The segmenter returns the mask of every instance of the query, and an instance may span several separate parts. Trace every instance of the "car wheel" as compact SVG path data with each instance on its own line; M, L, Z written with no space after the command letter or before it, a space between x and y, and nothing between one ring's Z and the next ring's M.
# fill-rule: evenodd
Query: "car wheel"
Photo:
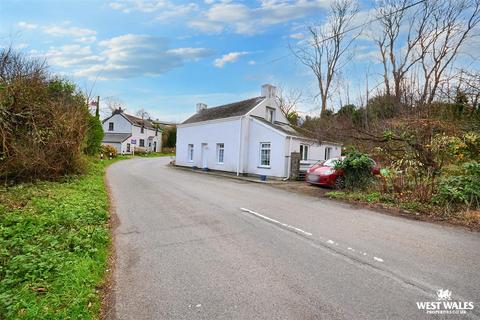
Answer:
M345 188L345 177L343 176L338 176L335 181L335 189L341 189Z

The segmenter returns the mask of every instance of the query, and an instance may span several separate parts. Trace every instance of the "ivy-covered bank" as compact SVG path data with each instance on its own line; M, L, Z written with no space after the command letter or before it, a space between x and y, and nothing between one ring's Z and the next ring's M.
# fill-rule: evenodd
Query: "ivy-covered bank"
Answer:
M109 216L109 203L104 177L105 167L116 160L101 161L90 160L86 175L67 178L60 182L41 182L34 184L20 184L10 188L0 190L0 319L94 319L99 317L101 302L100 291L107 266L110 239L108 226Z

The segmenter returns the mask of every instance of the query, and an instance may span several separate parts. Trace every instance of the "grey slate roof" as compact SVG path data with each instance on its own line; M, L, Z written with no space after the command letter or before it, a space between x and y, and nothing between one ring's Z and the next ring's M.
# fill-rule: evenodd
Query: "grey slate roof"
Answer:
M266 98L264 97L257 97L250 99L241 101L229 104L211 108L203 109L186 120L181 124L186 124L217 119L228 118L228 117L241 116L246 114L262 101Z
M143 119L124 113L121 114L126 118L133 124L141 127L142 125L146 128L153 130L157 130L154 126L152 121L148 119Z
M127 114L122 110L118 109L113 111L111 115L103 120L102 123L104 123L114 116L114 115L119 114L123 116L128 121L132 124L137 126L142 127L142 126L151 130L157 130L162 131L161 129L157 129L154 125L153 120L149 119L143 119Z
M272 123L261 117L255 116L250 116L260 121L263 123L288 135L293 136L310 139L313 139L313 136L309 135L305 132L302 132L299 130L294 129L291 125L276 121Z
M130 137L132 135L129 133L104 133L104 137L102 141L102 142L119 143L123 142L124 141Z

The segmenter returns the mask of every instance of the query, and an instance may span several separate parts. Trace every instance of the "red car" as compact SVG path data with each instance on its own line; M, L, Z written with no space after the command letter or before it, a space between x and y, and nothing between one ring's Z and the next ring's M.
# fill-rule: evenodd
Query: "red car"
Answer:
M324 161L319 162L314 165L308 169L306 175L305 179L308 183L318 185L331 187L340 189L345 187L345 178L342 170L335 170L334 167L336 162L345 158L343 156L338 158L334 158ZM374 160L370 160L373 162L372 173L375 174L379 174L380 170Z

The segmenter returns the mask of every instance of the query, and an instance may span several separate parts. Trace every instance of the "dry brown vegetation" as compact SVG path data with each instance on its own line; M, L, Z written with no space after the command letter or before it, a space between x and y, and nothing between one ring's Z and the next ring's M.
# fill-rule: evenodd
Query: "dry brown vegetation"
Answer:
M79 172L83 168L82 161L82 152L85 145L89 116L84 97L77 91L75 86L67 81L51 76L45 63L39 60L28 58L9 49L5 49L0 52L0 176L4 184L20 181L42 179L54 179L67 174Z

